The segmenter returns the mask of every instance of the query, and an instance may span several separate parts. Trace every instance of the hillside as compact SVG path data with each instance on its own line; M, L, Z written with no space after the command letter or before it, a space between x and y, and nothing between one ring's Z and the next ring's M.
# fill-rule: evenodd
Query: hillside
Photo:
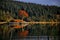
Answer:
M18 16L18 11L22 8L24 8L25 11L27 11L30 17L35 17L36 18L37 17L38 18L45 15L46 15L46 20L48 20L48 18L51 18L53 19L53 16L55 16L59 14L60 14L60 7L54 6L44 6L37 4L39 5L35 4L28 3L18 2L12 2L14 1L10 2L4 1L6 2L1 2L0 5L1 3L0 8L1 6L2 10L8 10L13 13L13 14ZM13 17L17 17L15 16L13 16ZM11 15L12 17L12 13ZM52 17L50 17L50 16L51 16ZM40 18L40 19L41 19L42 18Z
M57 22L60 22L60 17L59 19L60 15L60 7L56 6L51 6L45 5L47 6L44 5L31 3L27 3L15 1L3 1L1 2L0 3L0 23L2 22L7 22L7 23L1 25L1 23L0 25L1 27L0 28L5 29L3 28L8 27L10 28L6 30L9 30L11 28L11 24L14 24L12 23L10 24L9 22L11 22L11 20L16 19L21 19L21 18L18 13L19 13L19 10L23 9L28 13L29 17L23 19L24 21L29 22L53 22L49 24L42 23L44 24L30 24L25 27L24 26L24 30L29 30L29 35L27 36L58 36L60 31L59 30L60 26L59 28L60 24L59 26L60 23ZM21 29L17 29L15 30L21 31ZM15 34L14 36L16 36ZM54 23L55 22L57 23ZM5 30L4 29L4 31L5 31ZM16 32L15 33L16 35ZM1 34L0 33L0 35L1 35Z

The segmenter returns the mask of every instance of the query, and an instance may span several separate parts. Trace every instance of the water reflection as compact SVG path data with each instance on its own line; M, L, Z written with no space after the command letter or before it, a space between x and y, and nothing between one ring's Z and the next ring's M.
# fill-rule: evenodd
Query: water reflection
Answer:
M41 39L39 40L45 40L43 39L48 40L48 38L54 40L56 38L56 40L58 39L58 38L54 36L58 36L59 34L59 26L60 24L56 24L58 25L54 24L53 26L50 24L38 24L34 23L36 24L32 23L34 24L29 23L27 26L26 24L28 23L23 23L24 22L21 23L20 23L16 22L18 23L14 22L8 22L10 23L0 24L0 28L4 29L1 31L0 32L1 33L0 36L2 33L3 37L2 35L3 39L4 37L10 39L8 38L13 39L19 39L20 37L18 34L18 32L22 32L22 29L21 28L13 29L14 25L20 25L21 27L22 23L24 24L22 25L26 25L24 28L24 30L28 30L29 32L27 36L25 36L27 37L21 40L25 40L24 39L28 40L28 36L29 38L29 39L33 40L31 39L36 40L39 39L37 40ZM41 36L40 38L38 37ZM49 37L50 35L51 37ZM43 36L43 37L42 38L42 36ZM46 37L45 38L45 36L46 36ZM35 39L35 38L36 38L37 39ZM53 37L52 37L52 36L53 36Z

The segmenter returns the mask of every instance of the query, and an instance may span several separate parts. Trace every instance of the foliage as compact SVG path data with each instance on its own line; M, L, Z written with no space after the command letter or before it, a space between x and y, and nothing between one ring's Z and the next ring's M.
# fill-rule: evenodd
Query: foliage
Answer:
M10 1L6 2L8 1L4 2L5 1L1 2L0 3L0 8L1 6L0 11L0 20L2 20L10 21L10 19L20 19L19 15L20 17L22 14L23 18L24 16L28 17L28 19L27 17L28 21L38 21L42 22L43 21L50 22L52 20L57 20L58 21L59 18L59 21L60 21L60 19L59 17L58 19L57 19L56 15L60 15L60 7L56 6L48 6L47 4L47 6L36 4L30 3L16 2ZM39 36L41 35L46 36L44 35L49 36L57 36L59 33L59 29L58 31L59 27L59 26L52 25L54 26L52 26L48 24L49 25L44 25L40 24L42 25L38 24L33 25L31 26L32 25L28 25L28 29L31 29L29 31L31 32L29 34L32 36ZM7 32L9 30L8 27L8 26L4 26L3 28L4 30L2 30ZM25 13L21 13L21 11L20 13L22 6L26 12L22 11ZM7 14L6 10L7 11L9 12L7 16ZM7 19L8 20L6 20L6 19ZM1 25L0 24L0 26L1 26ZM15 27L16 27L16 26L15 25ZM5 28L6 28L7 29L5 29Z

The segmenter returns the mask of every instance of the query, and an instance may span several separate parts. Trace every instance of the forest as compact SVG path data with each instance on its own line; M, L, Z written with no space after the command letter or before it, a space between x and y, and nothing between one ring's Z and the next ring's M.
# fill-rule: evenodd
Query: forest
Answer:
M60 18L59 17L60 17L60 7L57 6L49 6L49 5L34 4L34 3L24 3L24 2L19 2L17 1L17 2L16 1L2 1L2 2L0 2L0 38L4 38L5 39L5 38L8 38L9 39L11 37L10 35L11 35L12 32L12 38L14 38L15 36L19 35L19 31L21 33L22 30L21 28L13 29L13 27L12 27L15 23L14 23L16 20L15 19L17 19L19 20L23 18L23 21L25 21L25 22L53 22L49 24L47 23L47 24L46 23L42 23L42 24L34 24L34 23L29 24L29 25L25 26L23 29L26 31L27 31L28 29L29 33L27 32L28 34L27 36L58 36L60 31L59 28L60 28ZM24 14L22 16L19 16L19 12L20 10L24 9L24 11L28 14L25 14L25 16L24 16ZM18 24L21 25L21 23ZM27 16L26 18L25 16ZM13 20L15 21L13 22ZM2 23L2 22L4 22ZM21 14L20 14L21 15ZM23 17L22 16L23 16ZM18 22L18 21L17 21ZM20 21L19 22L20 22ZM24 25L24 24L23 24ZM19 27L20 27L20 26ZM26 36L26 35L25 36Z

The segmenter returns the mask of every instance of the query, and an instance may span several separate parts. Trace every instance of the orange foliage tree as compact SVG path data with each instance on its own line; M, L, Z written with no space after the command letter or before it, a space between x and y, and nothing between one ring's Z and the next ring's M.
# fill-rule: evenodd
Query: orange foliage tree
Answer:
M22 21L25 17L29 17L28 13L24 10L19 10L19 16L22 16ZM22 32L24 30L22 27Z
M28 13L24 10L19 10L19 17L20 15L22 17L22 21L25 17L29 17ZM22 32L17 33L22 37L26 37L28 34L28 30L24 30L22 26Z
M24 17L28 17L28 13L24 10L19 10L19 16L22 16L22 20Z

